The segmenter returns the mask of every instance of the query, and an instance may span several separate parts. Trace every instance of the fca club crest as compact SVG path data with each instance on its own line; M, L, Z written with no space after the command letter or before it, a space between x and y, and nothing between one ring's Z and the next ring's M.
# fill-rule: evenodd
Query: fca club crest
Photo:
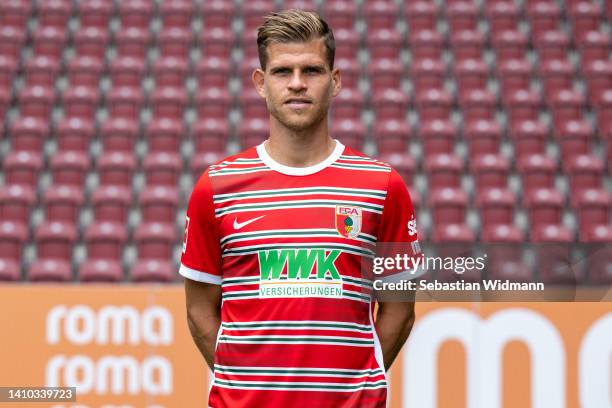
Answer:
M343 236L349 238L356 238L361 231L362 219L362 209L358 207L346 206L336 206L336 212L335 223L337 231Z

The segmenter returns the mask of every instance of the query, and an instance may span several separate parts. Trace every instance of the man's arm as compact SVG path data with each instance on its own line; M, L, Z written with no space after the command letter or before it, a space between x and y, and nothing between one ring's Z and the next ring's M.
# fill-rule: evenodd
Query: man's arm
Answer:
M185 279L185 284L187 315L188 324L193 340L205 359L210 369L214 371L214 358L217 336L220 324L221 286L219 285L199 282L189 279Z
M414 302L379 302L375 323L375 327L382 349L385 371L389 370L393 362L397 356L408 337L415 321Z

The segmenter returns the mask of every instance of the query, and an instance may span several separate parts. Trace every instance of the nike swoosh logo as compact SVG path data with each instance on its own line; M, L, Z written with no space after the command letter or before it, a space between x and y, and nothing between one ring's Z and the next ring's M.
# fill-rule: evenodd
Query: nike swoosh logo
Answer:
M257 217L240 223L238 221L236 217L234 220L233 226L235 230L238 230L249 224L258 220L266 216L264 215Z

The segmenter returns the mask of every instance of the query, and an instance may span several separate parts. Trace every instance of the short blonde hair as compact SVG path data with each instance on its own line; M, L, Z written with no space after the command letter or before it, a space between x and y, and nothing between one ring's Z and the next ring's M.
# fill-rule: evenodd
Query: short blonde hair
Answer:
M261 68L265 71L267 60L267 46L272 43L307 42L316 39L323 38L326 49L326 54L330 69L333 69L335 50L335 42L333 33L327 22L316 13L297 9L292 9L271 13L264 17L264 22L258 29L257 42L258 52Z

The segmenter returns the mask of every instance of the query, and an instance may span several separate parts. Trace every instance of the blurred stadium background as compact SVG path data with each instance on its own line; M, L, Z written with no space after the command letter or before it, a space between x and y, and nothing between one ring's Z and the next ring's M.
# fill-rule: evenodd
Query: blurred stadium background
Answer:
M195 181L208 165L267 138L267 110L249 81L252 70L257 67L256 30L264 14L280 8L317 9L334 28L337 46L335 65L342 70L343 90L333 103L331 132L334 138L394 165L404 177L418 210L419 230L423 242L503 242L612 243L612 39L611 34L612 0L581 0L275 1L137 0L0 0L0 281L74 283L49 288L88 292L81 282L127 283L132 282L176 283L186 204ZM584 270L580 278L599 285L612 283L612 261ZM537 272L518 265L500 270L498 277L529 278ZM5 285L2 290L33 290L33 285ZM549 282L561 282L568 278L561 273L545 275ZM163 286L179 300L177 285Z

